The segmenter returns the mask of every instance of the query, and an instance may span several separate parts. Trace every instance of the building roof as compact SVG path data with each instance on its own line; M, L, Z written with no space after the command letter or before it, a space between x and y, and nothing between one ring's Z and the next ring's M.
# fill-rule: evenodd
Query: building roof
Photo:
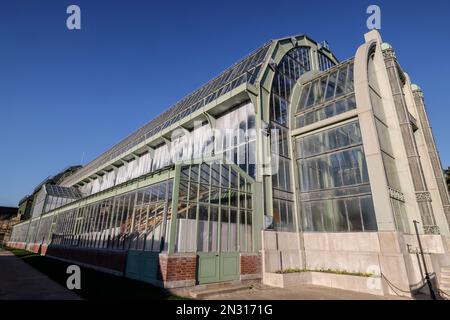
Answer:
M140 143L157 134L166 128L189 115L195 111L240 85L247 82L253 84L256 82L263 70L262 65L270 59L271 45L280 41L288 39L296 39L305 38L316 44L318 43L305 35L302 34L269 41L230 67L198 89L169 108L164 112L108 150L79 170L72 176L62 182L65 185L70 185L76 182L89 172L124 153ZM321 49L334 57L334 56L326 46Z
M58 173L56 175L45 178L41 183L36 186L33 192L33 194L34 194L39 191L44 184L58 184L62 182L63 180L77 171L83 167L80 165L74 165L76 166L71 166L67 167Z
M78 189L71 187L65 187L58 185L46 185L46 191L49 196L52 196L61 198L80 199L82 196Z
M25 196L20 200L18 204L19 206L26 201L31 201L33 200L33 196L31 195L27 195Z
M184 98L174 105L123 140L88 164L76 174L77 177L83 175L93 168L98 166L130 149L141 142L153 136L172 124L183 118L236 87L246 82L254 83L258 77L261 71L261 65L265 61L267 53L272 41L269 41L259 48L250 54L192 93Z

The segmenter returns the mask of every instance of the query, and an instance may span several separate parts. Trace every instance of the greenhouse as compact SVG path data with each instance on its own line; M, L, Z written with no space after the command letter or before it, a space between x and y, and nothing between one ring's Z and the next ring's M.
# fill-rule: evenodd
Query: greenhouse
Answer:
M450 203L425 107L423 93L402 69L391 46L384 42L377 31L370 31L352 58L339 62L326 42L318 43L304 34L269 41L83 167L74 167L57 179L45 180L33 192L32 218L15 226L9 245L166 287L182 287L217 282L259 280L274 286L276 274L285 269L325 269L364 273L375 266L398 285L409 288L420 280L413 271L419 267L404 244L414 243L414 220L420 221L420 232L427 238L427 251L448 257ZM383 287L377 294L389 294L389 289Z

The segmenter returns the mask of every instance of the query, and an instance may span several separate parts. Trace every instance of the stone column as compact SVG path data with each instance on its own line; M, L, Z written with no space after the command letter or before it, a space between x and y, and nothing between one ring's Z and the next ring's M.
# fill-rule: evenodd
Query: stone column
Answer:
M439 156L433 136L431 128L425 107L423 91L418 87L413 85L413 91L414 101L417 109L420 125L422 130L431 164L433 172L436 182L447 222L450 228L450 204L449 195L444 177L440 160Z
M400 126L401 134L406 150L410 172L413 179L413 184L420 213L422 219L423 229L426 234L435 234L439 233L439 229L436 224L431 204L431 196L426 183L413 131L410 124L409 115L403 91L403 87L405 83L405 77L397 62L394 51L390 47L382 52L383 53L390 84L392 90L395 107Z

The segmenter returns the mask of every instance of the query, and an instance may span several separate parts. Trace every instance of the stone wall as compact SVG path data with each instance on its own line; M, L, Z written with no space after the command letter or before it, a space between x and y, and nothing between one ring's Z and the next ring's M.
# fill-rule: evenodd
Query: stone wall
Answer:
M302 263L302 259L300 247L300 238L298 233L281 232L271 231L262 231L263 253L262 261L264 262L263 268L264 272L273 272L283 269L301 268Z
M351 272L383 274L382 288L386 294L398 294L408 296L424 287L424 267L418 251L418 245L416 236L393 232L341 233L312 233L296 234L300 241L294 242L295 234L269 231L263 231L264 246L263 251L263 259L264 277L267 278L265 273L272 273L282 269L298 268L312 270L340 270ZM439 268L446 265L450 259L450 255L445 237L438 235L421 235L421 241L424 249L426 262L429 272L438 280L440 275ZM297 258L298 264L292 263Z

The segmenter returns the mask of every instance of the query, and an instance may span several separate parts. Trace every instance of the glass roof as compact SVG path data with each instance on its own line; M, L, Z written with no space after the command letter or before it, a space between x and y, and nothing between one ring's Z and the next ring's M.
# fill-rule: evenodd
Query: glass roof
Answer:
M295 35L297 36L283 38L269 41L232 66L191 94L187 96L123 140L113 147L102 154L71 176L64 180L62 184L66 185L70 185L79 181L86 175L92 171L124 153L140 143L157 134L166 128L180 120L240 85L244 83L248 83L255 84L262 71L261 66L270 58L269 54L269 49L273 43L283 40L292 39L301 37L306 38L313 42L316 42L304 35Z
M200 88L177 103L123 140L88 164L64 182L65 185L75 182L91 170L122 154L136 145L160 132L167 127L180 120L219 97L246 82L254 84L261 71L261 66L266 59L267 53L272 41L269 41L243 59L238 62L204 85Z
M46 189L47 195L61 198L80 199L82 196L78 189L71 187L65 187L58 185L46 185L45 187Z

